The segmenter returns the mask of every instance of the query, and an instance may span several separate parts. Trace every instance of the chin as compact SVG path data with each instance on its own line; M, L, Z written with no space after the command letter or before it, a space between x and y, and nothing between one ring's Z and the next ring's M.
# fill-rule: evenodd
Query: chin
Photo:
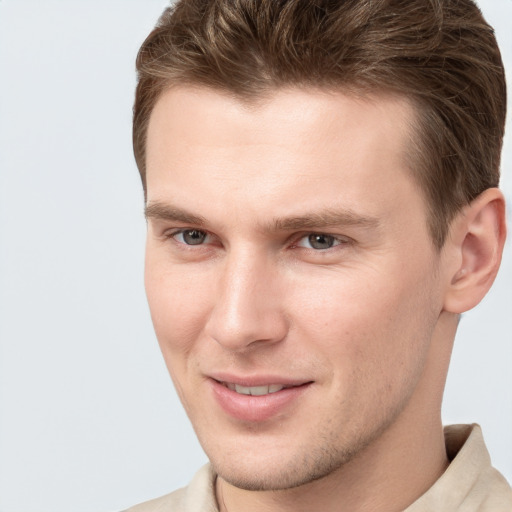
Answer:
M335 472L352 459L355 453L350 452L328 452L320 447L314 451L296 449L295 453L291 456L286 456L275 450L271 450L268 457L261 457L262 453L258 454L257 460L250 456L238 461L234 461L226 457L219 461L212 458L210 460L215 471L224 481L238 488L251 491L276 491L296 488L321 479Z
M359 458L380 436L391 423L392 416L385 421L373 423L373 428L365 428L360 425L347 430L344 437L337 431L325 427L322 433L317 430L313 434L310 430L306 435L294 434L288 430L285 434L269 436L261 435L236 437L238 436L217 437L214 444L208 446L208 442L203 445L215 472L227 483L241 489L253 491L277 491L296 488L325 478L341 470L348 464Z

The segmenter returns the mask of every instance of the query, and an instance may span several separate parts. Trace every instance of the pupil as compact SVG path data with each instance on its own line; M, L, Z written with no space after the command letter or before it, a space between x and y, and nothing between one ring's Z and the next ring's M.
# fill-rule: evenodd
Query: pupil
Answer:
M334 242L334 238L332 236L320 234L311 234L308 238L310 245L315 249L327 249L332 247Z
M189 230L183 232L183 238L185 242L189 245L196 245L201 244L204 240L206 236L207 235L203 232L198 230Z

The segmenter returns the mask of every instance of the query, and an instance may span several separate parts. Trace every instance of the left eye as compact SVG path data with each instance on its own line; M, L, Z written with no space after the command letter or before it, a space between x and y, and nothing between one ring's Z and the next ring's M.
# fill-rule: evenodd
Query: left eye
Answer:
M317 250L324 250L329 249L341 243L339 239L331 235L319 233L313 233L308 235L301 238L297 245L302 247L311 248Z
M207 232L201 230L193 229L186 229L188 230L183 230L176 233L173 236L177 241L187 245L200 245L207 241L208 237Z

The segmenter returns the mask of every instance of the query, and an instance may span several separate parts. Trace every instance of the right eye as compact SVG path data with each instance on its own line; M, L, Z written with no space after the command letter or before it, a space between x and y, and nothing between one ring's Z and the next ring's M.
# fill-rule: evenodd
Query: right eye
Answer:
M209 234L204 231L196 229L183 229L172 234L172 238L173 238L178 242L187 245L200 245L205 243L209 241Z

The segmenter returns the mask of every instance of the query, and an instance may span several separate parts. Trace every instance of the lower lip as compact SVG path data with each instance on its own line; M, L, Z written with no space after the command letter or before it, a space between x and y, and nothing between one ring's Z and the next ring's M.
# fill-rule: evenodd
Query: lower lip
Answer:
M260 396L256 396L240 394L228 388L214 379L210 380L214 396L217 402L220 406L227 414L240 421L253 422L262 422L270 419L288 410L294 403L309 387L312 383L308 383L300 386L285 388L277 392Z

